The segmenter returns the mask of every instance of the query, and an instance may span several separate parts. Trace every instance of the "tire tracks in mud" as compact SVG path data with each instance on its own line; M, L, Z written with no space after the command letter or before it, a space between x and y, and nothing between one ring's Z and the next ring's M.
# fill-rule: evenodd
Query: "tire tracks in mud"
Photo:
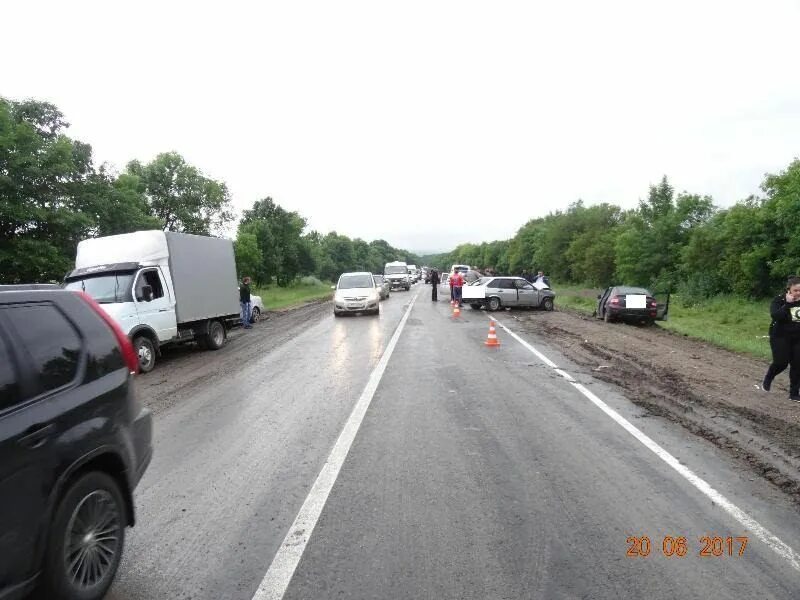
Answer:
M611 325L594 321L575 313L561 311L554 313L523 313L515 317L526 333L541 336L579 366L584 374L618 387L629 400L645 409L649 415L664 418L679 424L692 433L706 439L733 456L748 468L786 493L800 508L800 424L787 419L785 415L800 417L800 406L772 405L781 401L777 394L768 395L753 388L742 389L747 377L758 377L758 365L754 360L655 328L645 328L620 324ZM726 397L735 398L735 402L725 401ZM721 382L729 382L728 390Z

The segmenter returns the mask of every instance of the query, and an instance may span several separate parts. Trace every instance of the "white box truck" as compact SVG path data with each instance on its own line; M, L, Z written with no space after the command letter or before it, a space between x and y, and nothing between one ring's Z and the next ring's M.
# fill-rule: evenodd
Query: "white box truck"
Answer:
M141 231L132 233L83 240L78 244L75 268L65 279L66 289L86 292L96 300L130 337L138 354L141 372L147 372L153 369L161 348L171 344L195 341L202 347L213 350L219 349L225 342L228 329L241 321L233 243L229 240L204 236L158 231Z

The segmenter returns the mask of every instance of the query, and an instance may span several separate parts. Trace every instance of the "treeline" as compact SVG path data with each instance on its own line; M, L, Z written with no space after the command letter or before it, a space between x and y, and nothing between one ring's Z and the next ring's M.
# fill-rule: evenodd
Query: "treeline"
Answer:
M77 243L83 239L147 229L157 229L207 235L218 234L235 220L227 185L207 176L175 152L162 153L148 164L132 161L118 174L104 165L94 166L90 145L65 135L69 125L55 105L36 101L18 102L0 98L0 283L59 281L73 267ZM415 257L380 240L371 243L335 234L304 233L306 221L297 213L286 212L267 197L245 212L238 230L236 249L240 274L252 274L258 283L288 283L300 275L315 275L328 281L346 269L380 270L385 262L405 258L413 263Z
M657 186L651 186L647 198L629 211L608 203L589 206L578 200L565 211L559 211L527 222L512 239L479 244L462 244L450 253L422 259L443 268L455 263L463 263L516 275L524 269L543 270L556 282L590 285L600 287L617 284L639 285L701 297L728 293L751 297L769 296L781 289L786 277L800 271L800 160L794 160L783 172L766 175L761 188L763 195L750 197L724 209L715 206L711 197L682 192L677 195L665 176Z
M420 259L408 251L395 248L382 239L368 242L358 238L354 239L332 232L323 235L315 231L303 234L307 220L296 212L288 212L275 203L270 197L256 202L251 209L245 211L239 225L235 246L237 265L240 274L249 274L260 284L274 281L283 286L289 284L299 276L313 274L323 281L335 280L339 274L349 271L367 271L382 274L385 263L397 260L415 263Z

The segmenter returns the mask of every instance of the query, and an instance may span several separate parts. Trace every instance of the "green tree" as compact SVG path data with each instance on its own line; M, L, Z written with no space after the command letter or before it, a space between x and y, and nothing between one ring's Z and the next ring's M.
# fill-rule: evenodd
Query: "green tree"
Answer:
M127 174L138 177L142 184L151 215L158 219L163 230L206 235L219 230L233 219L228 190L224 183L204 176L197 168L187 163L181 155L173 152L159 154L151 163L144 165L137 161L131 161L127 167Z
M86 182L93 172L90 146L67 137L64 132L68 125L56 107L49 103L32 101L14 102L0 98L0 280L5 283L58 280L73 266L77 242L90 234L94 225L91 215L84 212Z
M260 270L263 261L263 257L259 247L256 235L240 231L234 245L237 270L239 277L250 276L258 283L262 283L259 278Z

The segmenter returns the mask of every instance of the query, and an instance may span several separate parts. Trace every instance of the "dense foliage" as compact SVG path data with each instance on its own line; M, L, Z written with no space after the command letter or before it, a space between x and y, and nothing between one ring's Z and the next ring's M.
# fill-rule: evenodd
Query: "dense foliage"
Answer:
M464 263L505 273L519 274L523 269L544 270L556 282L603 286L622 283L683 292L694 297L707 297L722 293L751 297L771 295L781 288L786 277L800 271L800 160L794 160L783 172L765 176L760 197L752 196L724 210L715 206L710 197L675 192L665 177L635 209L627 210L608 204L587 206L579 200L568 208L528 222L509 240L478 244L462 244L448 254L424 257L430 263L445 269L454 263Z
M77 243L83 239L147 229L157 229L207 235L219 233L234 219L227 185L207 177L176 152L162 153L147 165L133 160L122 173L113 173L104 165L93 165L91 147L66 135L68 124L59 110L50 103L32 101L16 102L0 98L0 283L59 281L73 267ZM416 257L381 240L367 242L332 233L322 235L316 232L304 233L307 221L297 213L285 211L268 197L244 212L235 246L238 272L253 276L257 283L286 285L300 275L314 275L329 281L345 270L369 270L381 273L384 263L393 260L417 261Z

